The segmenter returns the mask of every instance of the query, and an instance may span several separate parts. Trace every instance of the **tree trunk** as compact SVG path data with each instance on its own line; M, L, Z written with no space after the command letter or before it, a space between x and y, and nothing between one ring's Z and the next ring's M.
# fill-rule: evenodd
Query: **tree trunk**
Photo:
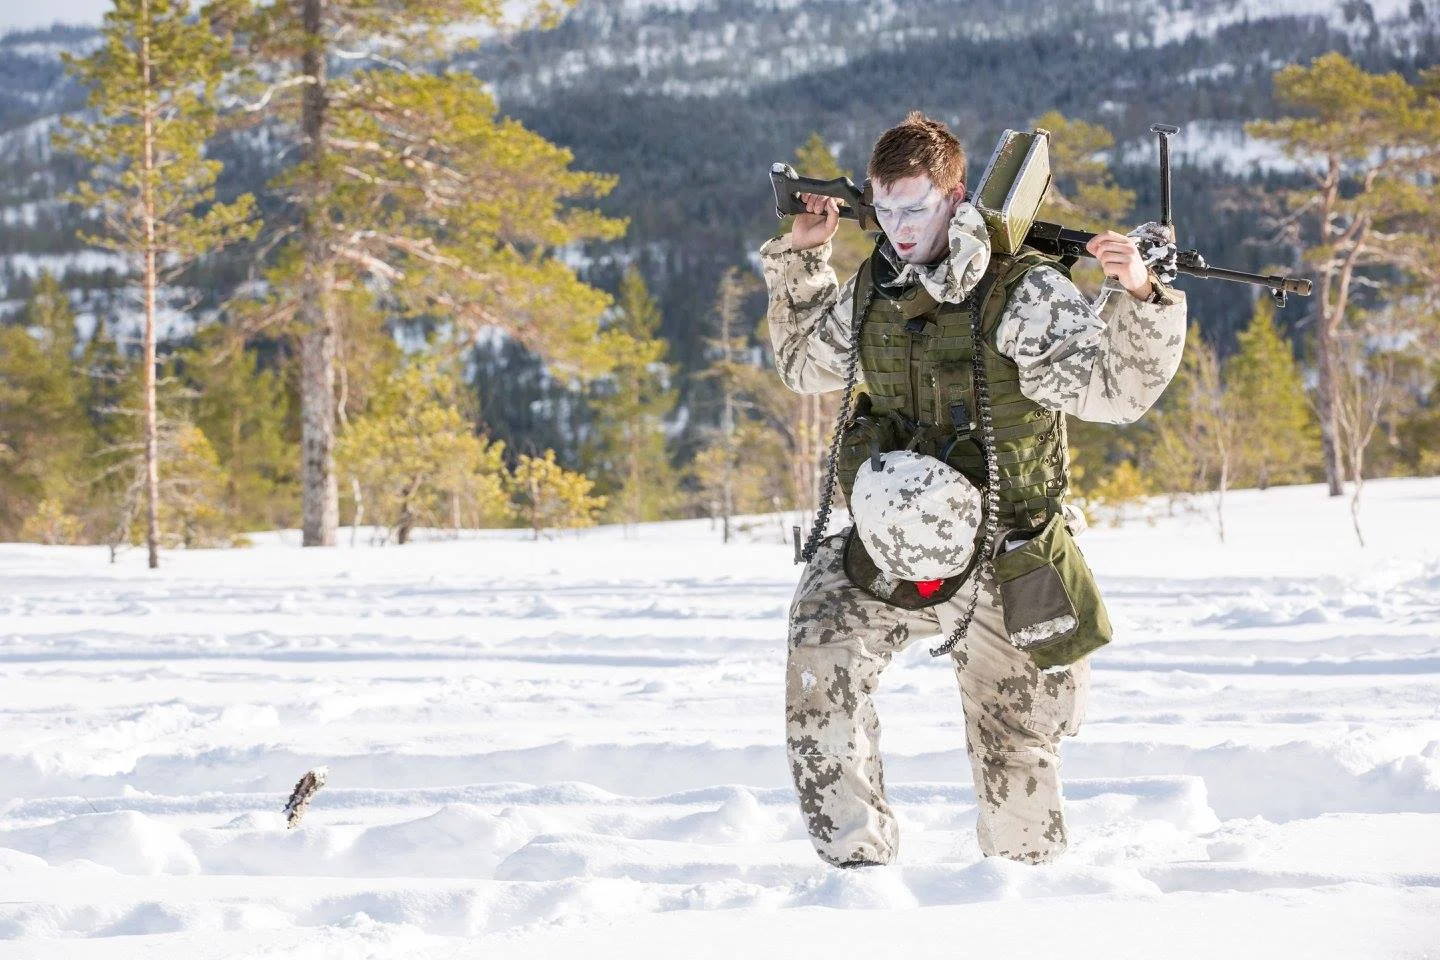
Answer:
M1321 430L1322 452L1329 496L1334 497L1341 496L1343 475L1339 437L1338 404L1339 379L1335 367L1335 326L1327 310L1321 317L1317 332L1317 409Z
M307 328L301 343L302 493L303 545L308 546L334 546L338 524L338 490L334 464L335 421L334 416L335 360L334 339L322 300L328 300L330 271L322 270L325 275L317 285L306 281L301 313Z
M722 543L729 544L731 537L731 517L734 511L733 471L734 453L735 415L732 375L728 368L731 354L730 337L730 311L728 307L722 311L722 341L724 345L727 368L722 380L723 394L722 432L723 442L721 506L722 514Z
M333 308L334 271L330 264L326 216L319 203L326 118L326 69L325 46L321 41L324 0L303 0L302 19L308 44L301 58L302 73L311 79L303 91L302 128L306 162L310 165L310 190L302 226L302 253L305 263L301 287L299 315L303 332L301 345L302 467L302 529L304 546L334 546L339 519L338 490L334 467L336 356L336 335Z
M540 538L541 523L540 516L540 491L539 484L533 474L529 481L531 523L533 538L537 543Z
M1227 452L1222 453L1220 471L1218 493L1216 509L1219 534L1219 538L1222 544L1226 542L1226 535L1224 511L1224 501L1228 489L1230 458Z
M144 334L143 338L145 463L147 508L147 530L146 537L149 569L158 569L158 542L159 538L158 433L156 393L156 338L155 321L156 259L155 201L153 191L154 165L154 111L150 102L149 87L151 82L149 1L142 0L140 28L143 32L141 39L142 84L146 89L146 105L143 116L142 203L144 209L146 240L144 259Z
M402 546L408 543L410 535L413 529L414 517L408 500L402 504L399 520L397 526L397 543Z
M640 512L640 433L644 418L638 413L633 413L628 429L627 446L628 468L625 494L624 523L633 529L638 524ZM638 386L639 372L635 374L635 386L631 395L631 410L639 410L640 392Z
M1335 271L1333 254L1329 254L1320 279L1320 302L1316 333L1317 355L1317 411L1321 433L1323 459L1329 496L1335 497L1343 495L1343 474L1339 428L1339 380L1335 366L1336 339L1348 297L1348 283L1342 282L1338 291L1332 288ZM1322 238L1326 244L1337 242L1342 238L1332 225L1334 208L1338 199L1341 165L1337 156L1331 155L1328 159L1328 169L1320 212L1320 228Z
M364 507L363 490L357 478L352 476L351 480L352 498L354 502L354 507L352 518L350 543L351 547L355 547L358 529L364 518Z

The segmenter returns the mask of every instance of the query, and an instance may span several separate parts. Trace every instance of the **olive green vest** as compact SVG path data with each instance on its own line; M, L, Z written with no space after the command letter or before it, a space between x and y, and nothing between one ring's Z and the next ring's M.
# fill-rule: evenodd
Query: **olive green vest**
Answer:
M975 297L988 293L980 313L986 377L989 383L999 479L1000 522L1006 526L1039 528L1060 509L1068 488L1068 459L1064 415L1035 403L1021 394L1017 364L995 348L995 335L1009 295L1028 270L1043 264L1067 272L1059 261L1025 247L1014 256L993 255L986 275L962 304L937 303L918 282L894 295L878 284L860 331L860 362L866 392L857 405L857 417L846 437L848 467L871 453L907 448L945 460L983 489L987 478L975 397L971 311ZM894 269L876 247L856 277L854 310L861 311L874 280L894 276ZM848 497L855 470L841 468L842 489Z

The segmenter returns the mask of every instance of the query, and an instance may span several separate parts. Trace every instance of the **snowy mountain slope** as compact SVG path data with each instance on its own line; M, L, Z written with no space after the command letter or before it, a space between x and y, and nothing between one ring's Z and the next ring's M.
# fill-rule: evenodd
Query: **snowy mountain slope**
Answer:
M394 547L301 551L290 533L264 537L253 550L170 553L157 576L136 552L110 566L101 549L0 546L0 957L533 957L786 956L863 937L913 957L947 956L1009 942L1077 957L1422 957L1440 938L1440 551L1421 532L1440 523L1440 480L1377 481L1366 486L1368 549L1355 546L1345 505L1312 486L1233 494L1223 546L1203 512L1093 528L1080 540L1101 578L1119 636L1097 659L1086 726L1063 750L1074 847L1063 863L1039 869L979 859L955 677L916 645L888 669L879 696L891 796L903 824L901 865L858 874L827 869L811 853L787 778L780 721L785 609L796 578L777 518L756 519L749 542L723 547L706 521L642 527L632 539L613 527L531 544L519 531ZM331 773L299 831L285 831L279 808L297 777L318 762Z
M1252 21L1309 20L1359 40L1382 35L1397 49L1411 49L1416 38L1440 25L1440 3L1432 0L1078 0L1061 4L1042 0L913 0L864 3L853 0L691 0L687 2L611 0L582 2L559 30L490 45L470 62L480 74L494 79L505 98L529 100L595 82L615 83L623 92L687 96L742 94L820 71L841 68L859 58L876 54L903 56L915 45L945 40L998 41L1033 37L1118 38L1124 49L1162 46L1212 38L1222 29ZM1276 46L1283 47L1286 27L1276 23Z

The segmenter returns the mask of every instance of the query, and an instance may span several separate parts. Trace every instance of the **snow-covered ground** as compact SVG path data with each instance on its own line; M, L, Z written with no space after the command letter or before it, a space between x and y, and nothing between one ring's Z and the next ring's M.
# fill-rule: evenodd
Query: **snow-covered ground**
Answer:
M979 858L959 701L952 672L917 645L891 667L880 695L890 788L903 824L902 864L864 872L832 871L812 855L789 786L780 728L785 609L797 575L773 519L727 548L705 521L646 527L631 539L611 528L536 544L509 533L397 547L301 551L290 534L266 538L250 551L171 553L153 574L136 551L110 566L103 550L0 544L0 958L658 957L945 956L1416 958L1440 954L1440 479L1367 485L1367 549L1355 545L1345 505L1311 486L1232 495L1225 546L1203 514L1096 527L1081 539L1104 584L1120 636L1097 656L1088 722L1064 755L1073 849L1061 864L1037 868ZM280 810L293 783L322 762L331 776L298 830L286 831Z

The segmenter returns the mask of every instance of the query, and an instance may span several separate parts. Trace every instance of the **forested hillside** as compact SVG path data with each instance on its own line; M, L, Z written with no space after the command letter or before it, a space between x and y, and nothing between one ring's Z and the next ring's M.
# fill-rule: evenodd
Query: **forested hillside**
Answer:
M1281 191L1303 181L1277 148L1245 137L1244 123L1277 115L1271 80L1277 68L1338 50L1364 69L1413 77L1440 60L1440 1L1256 3L1245 0L1089 0L1073 3L932 0L879 4L811 0L782 4L743 0L685 3L584 0L558 27L492 38L450 64L474 72L492 88L502 112L573 153L576 168L618 176L617 187L596 204L604 214L629 219L622 239L577 244L563 253L584 280L615 293L626 266L636 268L656 300L679 404L668 417L673 465L685 466L719 418L716 380L695 376L714 360L715 306L720 279L733 266L755 277L753 250L778 229L765 171L818 132L842 169L859 178L874 137L915 107L948 122L970 150L971 174L977 174L1002 128L1025 126L1049 110L1108 129L1117 144L1105 153L1115 183L1136 193L1127 226L1157 215L1157 163L1149 123L1177 122L1175 212L1181 246L1199 248L1212 263L1250 270L1299 267L1300 248L1277 232ZM83 93L58 62L61 50L84 53L97 42L91 29L57 28L0 37L0 311L16 317L32 293L39 268L56 271L80 316L82 334L98 325L124 338L135 322L134 298L120 289L126 265L114 255L83 249L76 237L84 212L56 200L82 173L75 160L52 151L48 139L59 116L81 108ZM506 337L484 338L466 368L481 427L516 453L556 449L563 464L583 465L594 422L585 386L546 375L543 363ZM178 280L162 308L162 354L190 343L197 324L229 321L226 298L260 278L261 245L242 244L200 262ZM295 160L293 135L264 124L220 135L211 150L225 164L218 191L222 200L252 190L263 215L280 209L264 183ZM1252 315L1253 288L1182 280L1201 330L1226 355ZM1279 314L1279 325L1303 352L1311 302L1296 299ZM284 371L287 348L262 336L250 341L262 367ZM753 283L743 295L746 331L763 313L763 293ZM333 65L338 74L357 67L352 56ZM420 335L444 318L420 322Z

